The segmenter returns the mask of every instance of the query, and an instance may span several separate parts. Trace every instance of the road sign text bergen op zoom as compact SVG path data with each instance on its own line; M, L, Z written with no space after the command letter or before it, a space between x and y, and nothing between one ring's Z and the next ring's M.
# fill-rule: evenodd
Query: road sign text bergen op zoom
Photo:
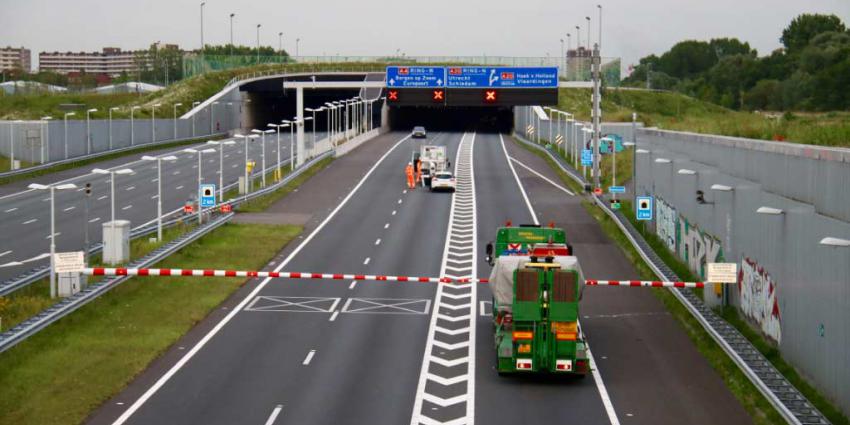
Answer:
M446 75L445 77L446 69L443 67L419 66L412 66L408 67L402 66L388 66L386 69L386 82L388 87L409 88L436 88L445 87Z
M558 67L447 67L446 86L452 88L558 88Z

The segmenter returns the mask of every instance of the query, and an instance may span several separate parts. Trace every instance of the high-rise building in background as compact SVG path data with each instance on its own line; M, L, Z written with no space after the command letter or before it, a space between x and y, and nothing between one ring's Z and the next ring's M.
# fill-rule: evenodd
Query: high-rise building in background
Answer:
M131 73L137 71L139 67L139 56L144 57L148 51L123 51L119 48L107 47L100 52L39 52L39 70L54 72L61 74L77 73L98 74L103 74L111 76L119 76L124 72Z
M31 72L31 55L30 50L22 47L18 48L8 47L0 48L0 71L7 71L15 69L19 69L27 73Z

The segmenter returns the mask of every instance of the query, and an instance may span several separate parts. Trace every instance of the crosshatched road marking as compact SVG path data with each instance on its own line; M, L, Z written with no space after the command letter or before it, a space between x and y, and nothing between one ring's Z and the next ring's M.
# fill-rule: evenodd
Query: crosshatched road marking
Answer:
M403 314L426 315L430 312L431 299L408 299L386 298L349 298L342 307L342 313L362 313L385 314Z
M490 301L480 301L479 304L479 312L480 316L488 317L492 317L492 302Z
M341 299L330 297L291 297L269 296L258 296L246 306L244 311L250 311L259 312L263 311L282 312L307 312L330 313L336 308Z

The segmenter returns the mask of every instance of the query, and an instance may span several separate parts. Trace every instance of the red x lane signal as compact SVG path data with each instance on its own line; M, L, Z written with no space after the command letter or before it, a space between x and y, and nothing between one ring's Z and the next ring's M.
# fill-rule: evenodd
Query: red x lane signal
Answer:
M387 94L387 100L390 101L398 101L399 99L397 90L389 90Z
M432 100L436 102L443 102L445 99L445 91L441 89L434 89L432 93Z
M498 99L497 91L495 90L485 90L484 93L484 102L487 103L496 103Z

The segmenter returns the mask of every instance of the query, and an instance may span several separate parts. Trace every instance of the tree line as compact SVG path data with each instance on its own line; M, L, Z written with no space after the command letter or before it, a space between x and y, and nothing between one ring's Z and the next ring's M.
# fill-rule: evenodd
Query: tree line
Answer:
M850 108L850 32L836 15L804 14L795 18L782 32L780 39L783 47L761 57L750 45L735 38L722 38L705 41L690 40L679 42L660 56L653 54L642 58L624 84L677 91L730 108L748 110L803 110L810 111L843 110Z

